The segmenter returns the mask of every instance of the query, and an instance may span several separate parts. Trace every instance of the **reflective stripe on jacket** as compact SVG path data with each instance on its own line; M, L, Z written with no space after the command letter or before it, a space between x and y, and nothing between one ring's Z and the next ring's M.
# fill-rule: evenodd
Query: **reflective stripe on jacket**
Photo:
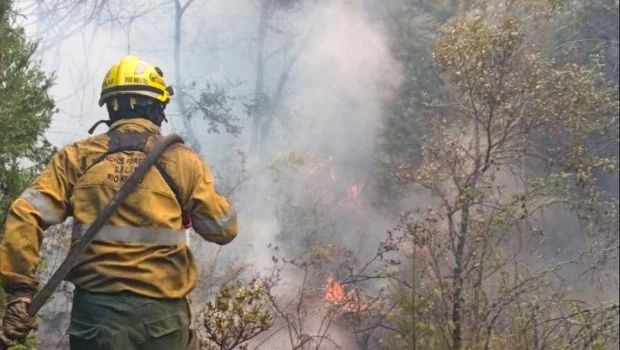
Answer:
M207 164L193 150L179 143L168 149L157 164L165 173L152 168L102 229L66 279L72 283L91 292L117 292L125 290L153 298L178 298L186 295L196 286L196 269L194 259L186 243L186 236L183 226L182 210L190 215L194 230L208 241L223 245L233 240L237 234L237 217L233 205L215 190L213 177ZM62 149L34 182L12 205L7 216L5 235L0 252L0 278L7 293L18 295L34 295L37 287L35 273L40 260L39 253L44 232L49 226L61 223L69 216L73 216L72 243L82 235L144 158L145 154L139 151L117 152L96 161L108 151L111 140L109 134L102 134L74 143ZM149 132L153 135L146 140L146 149L150 149L157 140L161 129L145 119L126 119L112 124L110 129L124 134ZM163 176L168 176L178 188L178 197Z

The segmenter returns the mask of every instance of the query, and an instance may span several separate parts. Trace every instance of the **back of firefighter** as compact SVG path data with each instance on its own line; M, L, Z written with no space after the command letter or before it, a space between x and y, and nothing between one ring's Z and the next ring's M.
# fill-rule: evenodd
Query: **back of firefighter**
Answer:
M216 191L210 169L198 154L185 145L177 144L169 148L101 230L65 280L75 284L75 289L69 331L71 349L127 349L170 350L195 348L195 340L190 327L190 314L186 297L196 285L197 274L194 258L187 244L184 224L190 221L195 231L208 241L223 245L232 241L237 235L236 213L230 201ZM27 315L26 310L39 285L35 275L40 262L40 248L47 228L73 217L72 242L79 240L154 145L161 138L160 127L165 118L164 110L173 92L165 83L160 69L134 56L127 56L109 70L104 79L99 105L107 107L109 131L69 145L60 150L42 173L10 207L5 226L5 234L0 253L0 276L6 296L6 308L0 339L6 345L23 342L29 332L37 327L36 321Z

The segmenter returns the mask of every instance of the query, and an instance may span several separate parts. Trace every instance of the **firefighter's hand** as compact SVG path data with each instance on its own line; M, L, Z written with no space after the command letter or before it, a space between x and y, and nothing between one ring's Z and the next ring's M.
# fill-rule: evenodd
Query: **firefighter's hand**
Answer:
M3 343L6 348L16 343L23 343L31 330L36 330L38 327L35 318L29 316L27 312L27 308L30 302L30 298L17 298L6 305L2 326L0 333L0 343Z
M15 344L15 342L14 342L4 335L3 331L0 328L0 350L5 350L7 349L11 346Z

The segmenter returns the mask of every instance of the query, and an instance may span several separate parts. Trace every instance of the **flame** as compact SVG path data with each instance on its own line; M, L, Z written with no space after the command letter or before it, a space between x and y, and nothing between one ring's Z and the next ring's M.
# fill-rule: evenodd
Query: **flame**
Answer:
M326 282L323 288L325 292L323 299L326 302L332 305L343 309L348 312L355 312L367 310L369 306L368 304L360 301L356 292L353 290L346 292L342 283L336 279L334 275L329 274Z

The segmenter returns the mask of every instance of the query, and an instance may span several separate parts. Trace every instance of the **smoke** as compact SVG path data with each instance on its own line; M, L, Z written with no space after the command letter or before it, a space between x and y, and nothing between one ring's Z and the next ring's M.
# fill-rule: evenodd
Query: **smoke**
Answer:
M275 184L271 183L262 188L271 195L260 195L252 211L261 215L253 215L251 235L255 249L267 242L273 242L284 229L278 225L277 206L294 207L295 203L316 204L323 215L321 222L332 222L330 232L337 232L340 239L350 245L360 237L346 237L349 232L357 232L343 227L358 224L360 217L364 216L368 219L378 216L369 208L354 208L330 203L331 197L343 196L355 184L361 192L370 187L369 169L373 166L375 134L381 114L381 107L398 81L399 75L398 66L390 54L387 39L379 27L369 22L358 4L348 1L334 1L318 6L308 13L296 14L292 21L304 34L290 94L285 104L290 113L281 120L275 120L270 139L266 141L270 147L269 151L276 156L291 152L297 153L305 162L302 168L280 174ZM267 252L258 258L268 263L271 255ZM302 226L291 234L301 239ZM377 232L384 232L385 227L377 228ZM307 221L298 225L308 225ZM377 218L376 223L384 221Z
M327 153L337 158L345 158L364 161L372 157L374 146L374 136L381 113L380 109L385 99L391 92L389 87L396 85L399 74L397 70L398 64L393 60L384 35L378 28L368 23L360 9L344 1L336 1L320 7L310 16L311 28L309 40L300 60L295 94L290 100L291 107L297 112L294 117L299 119L299 134L294 143L296 147L311 152Z
M294 151L304 160L303 166L279 173L278 177L265 184L259 184L260 190L270 195L259 195L255 203L250 204L252 252L254 265L265 271L272 265L273 250L266 249L266 242L275 242L284 248L283 255L300 256L314 254L303 249L321 249L327 256L340 253L330 251L332 244L349 249L361 259L375 248L386 230L393 222L377 213L365 200L372 181L369 175L375 158L374 143L383 104L399 81L400 74L399 67L391 55L387 38L380 28L368 20L359 3L348 1L334 1L317 6L308 13L292 20L304 34L290 94L284 105L290 111L286 120L274 122L268 151L275 156ZM298 271L285 271L283 273L283 284L278 290L284 301L296 297L303 279ZM356 348L349 333L334 326L329 332L330 337L345 348ZM289 342L288 337L275 336L261 346L266 349L286 347ZM320 316L306 318L305 333L318 332L323 321ZM323 343L320 348L331 349L331 343Z

